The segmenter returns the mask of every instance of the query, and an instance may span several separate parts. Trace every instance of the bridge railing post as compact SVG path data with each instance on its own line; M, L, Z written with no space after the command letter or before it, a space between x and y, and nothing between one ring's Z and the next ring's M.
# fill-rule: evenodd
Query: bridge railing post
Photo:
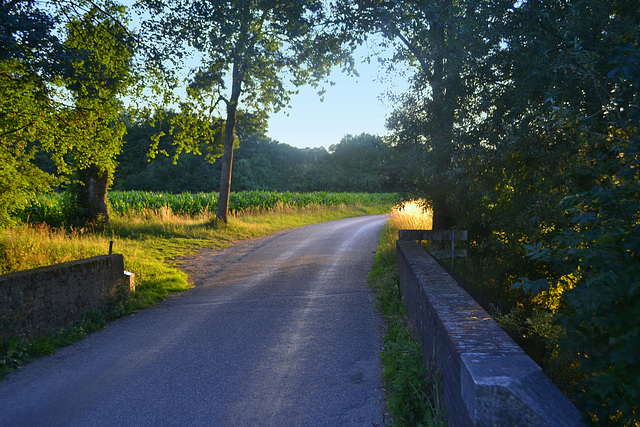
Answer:
M450 255L451 259L452 268L456 257L461 258L466 258L468 252L464 249L460 250L455 250L455 241L467 241L467 230L433 230L411 229L401 229L399 232L399 236L398 240L412 240L417 241L421 245L423 240L426 241L451 241L451 247ZM436 251L432 254L438 258L443 258L447 256L446 251Z

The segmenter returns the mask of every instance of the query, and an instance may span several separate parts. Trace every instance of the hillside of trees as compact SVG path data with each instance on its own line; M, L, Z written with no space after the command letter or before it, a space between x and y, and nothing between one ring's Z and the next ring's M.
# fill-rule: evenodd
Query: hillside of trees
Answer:
M278 142L259 134L250 134L238 131L238 146L235 150L231 191L254 190L296 191L373 192L393 192L401 190L401 181L397 172L399 159L395 154L396 150L377 136L364 133L357 136L346 135L340 143L330 146L330 151L322 147L310 149L300 149ZM212 165L204 154L181 153L174 163L175 146L171 135L161 137L158 152L166 151L167 155L159 154L151 159L148 155L153 135L158 131L148 123L129 123L122 152L117 158L118 163L111 188L115 190L135 190L179 192L215 192L220 186L221 162L217 158ZM205 153L205 146L200 153Z

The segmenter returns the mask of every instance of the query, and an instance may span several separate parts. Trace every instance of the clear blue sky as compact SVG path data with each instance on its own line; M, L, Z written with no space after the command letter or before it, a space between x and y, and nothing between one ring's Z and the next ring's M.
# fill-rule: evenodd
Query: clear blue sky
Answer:
M385 123L387 115L391 113L396 106L383 94L390 90L399 95L408 87L407 79L397 74L384 75L377 61L369 63L358 63L356 68L361 76L351 77L336 69L329 79L337 83L327 89L322 103L315 88L307 87L300 88L300 93L292 98L290 109L286 109L271 117L269 121L268 136L277 141L301 148L323 146L327 148L333 144L337 144L346 134L357 135L364 132L380 135L386 135ZM358 60L361 55L355 55Z

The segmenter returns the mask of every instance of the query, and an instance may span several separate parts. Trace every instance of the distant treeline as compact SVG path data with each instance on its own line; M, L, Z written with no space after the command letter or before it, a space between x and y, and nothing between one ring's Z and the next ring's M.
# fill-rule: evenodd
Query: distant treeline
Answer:
M364 133L357 136L346 135L340 143L330 147L330 151L324 148L299 149L263 136L248 135L239 131L238 138L239 145L234 154L232 191L256 190L287 191L382 192L395 192L401 190L401 181L393 148L377 136ZM150 160L148 154L152 136L158 131L147 124L129 124L122 153L118 157L118 164L111 189L116 190L135 190L177 192L204 192L217 191L220 183L221 162L217 161L212 164L205 159L206 147L202 147L202 155L181 153L175 165L172 156L173 145L171 135L160 138L159 151L165 151L168 155L159 154Z

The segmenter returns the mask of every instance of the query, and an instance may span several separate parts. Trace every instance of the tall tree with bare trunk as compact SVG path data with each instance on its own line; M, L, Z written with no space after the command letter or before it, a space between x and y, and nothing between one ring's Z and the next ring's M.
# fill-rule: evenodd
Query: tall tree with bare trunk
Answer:
M159 51L166 58L178 57L188 50L195 51L201 62L191 70L188 92L191 98L209 107L210 112L222 106L226 120L217 219L227 222L227 218L233 161L233 152L236 141L235 131L240 105L247 111L266 119L270 113L275 112L286 106L297 87L306 84L318 85L334 66L345 61L350 51L351 38L344 32L329 23L325 2L318 0L241 0L212 2L203 0L158 2L149 0L142 0L142 4L157 18L145 23L145 30L167 41Z

